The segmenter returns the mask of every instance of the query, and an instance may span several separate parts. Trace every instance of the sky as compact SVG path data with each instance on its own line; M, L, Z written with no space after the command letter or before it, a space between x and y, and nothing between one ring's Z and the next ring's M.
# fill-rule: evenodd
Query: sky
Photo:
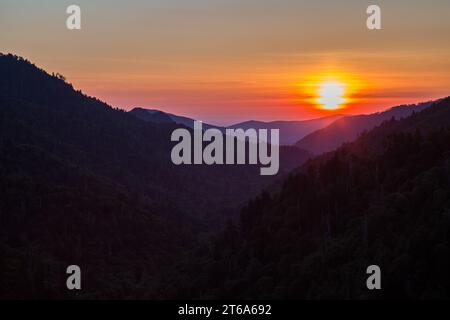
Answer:
M128 110L136 106L158 109L222 125L248 120L301 120L336 114L357 114L377 112L392 106L450 96L450 0L372 0L317 0L313 1L291 0L97 0L39 0L0 0L0 52L17 54L26 58L47 71L61 73L77 88L114 106ZM318 103L321 91L326 91L327 83L337 83L343 99L338 108L326 108ZM66 29L66 8L73 4L79 5L82 13L82 30ZM367 8L371 4L379 4L382 14L382 30L368 30L366 26Z

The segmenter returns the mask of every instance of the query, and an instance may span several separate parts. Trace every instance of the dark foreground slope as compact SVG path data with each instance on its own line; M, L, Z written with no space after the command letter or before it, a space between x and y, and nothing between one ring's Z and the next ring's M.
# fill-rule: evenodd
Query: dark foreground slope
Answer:
M208 253L191 268L197 272L202 269L206 277L198 279L194 286L186 285L180 293L205 297L252 298L450 298L450 292L450 162L450 97L419 113L400 121L392 120L362 136L357 141L309 162L285 181L281 192L273 194L264 193L248 203L241 213L241 220L237 226L230 224L211 250L203 249ZM382 291L369 291L366 287L366 268L373 264L381 266L382 275Z
M58 76L51 76L22 59L11 56L0 56L0 297L7 298L20 297L37 298L69 296L65 284L65 270L68 265L77 264L83 269L83 296L88 297L125 297L139 293L151 297L163 296L162 275L194 239L197 224L182 211L175 199L182 192L177 188L170 194L171 187L184 178L171 172L167 156L171 149L166 139L172 128L165 126L151 126L105 104L75 91Z
M275 178L260 177L258 167L235 166L209 167L178 167L172 164L170 157L171 147L170 134L177 127L170 123L148 123L75 90L59 75L50 75L23 59L10 55L0 55L0 297L63 297L67 295L65 268L71 264L80 265L84 275L82 295L86 297L164 297L175 263L185 251L193 245L200 234L207 233L242 202Z

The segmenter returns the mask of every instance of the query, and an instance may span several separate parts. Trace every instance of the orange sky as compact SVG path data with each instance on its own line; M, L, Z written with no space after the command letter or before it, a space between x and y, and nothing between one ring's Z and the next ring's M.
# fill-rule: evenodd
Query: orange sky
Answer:
M50 72L60 72L76 87L115 106L127 109L137 106L155 108L220 124L227 124L244 120L304 119L340 113L356 114L373 112L398 104L416 102L450 95L450 2L445 0L424 1L414 0L381 1L383 30L370 32L366 27L366 9L369 2L358 0L335 1L247 0L209 0L107 1L77 1L82 10L82 31L70 31L65 28L65 8L72 2L62 1L56 5L51 1L24 1L2 0L0 7L0 51L22 55ZM346 85L348 103L338 110L320 110L314 101L318 83L329 77L335 78Z

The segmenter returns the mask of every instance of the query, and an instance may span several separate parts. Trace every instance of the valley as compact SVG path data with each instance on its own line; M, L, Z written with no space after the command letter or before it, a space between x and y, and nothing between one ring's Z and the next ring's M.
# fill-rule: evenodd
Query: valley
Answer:
M280 146L280 172L274 176L260 176L259 168L251 165L219 166L178 166L172 163L170 155L174 145L170 135L181 126L160 116L157 121L148 121L83 94L60 76L53 76L24 59L13 55L0 55L0 249L0 298L105 299L220 299L311 299L448 298L450 181L450 113L450 98L389 111L376 119L364 117L364 126L358 121L361 117L341 118L309 134L325 138L342 121L347 124L345 132L324 150L317 149L316 138L306 138L314 143L298 146ZM379 265L386 276L382 292L368 292L365 287L367 265ZM83 290L78 293L67 292L65 285L66 267L77 264L83 272ZM314 157L308 149L309 145L318 155ZM185 125L190 136L194 130ZM392 116L400 110L400 117Z

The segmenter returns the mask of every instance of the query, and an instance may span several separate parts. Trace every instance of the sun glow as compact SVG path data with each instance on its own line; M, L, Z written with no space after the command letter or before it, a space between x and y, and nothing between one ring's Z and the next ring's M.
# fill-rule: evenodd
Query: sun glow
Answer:
M364 95L370 88L369 80L363 80L362 75L354 72L346 72L339 70L333 70L330 66L331 71L326 72L322 72L315 70L295 80L295 85L297 89L296 93L299 97L298 102L303 104L305 103L310 107L321 111L322 115L333 113L335 111L341 112L345 110L346 114L357 106L357 104L364 103Z
M335 81L329 81L318 84L318 94L317 103L319 104L321 109L332 110L340 109L346 101L345 96L346 91L345 89L346 85L343 83Z

